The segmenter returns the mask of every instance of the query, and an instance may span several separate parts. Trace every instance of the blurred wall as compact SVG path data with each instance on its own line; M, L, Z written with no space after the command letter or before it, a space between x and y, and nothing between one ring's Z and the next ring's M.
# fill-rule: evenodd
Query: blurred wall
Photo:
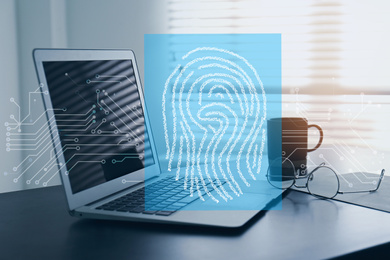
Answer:
M143 56L144 46L144 34L155 33L168 33L168 26L167 9L166 4L167 0L149 0L145 1L127 0L116 0L112 1L100 0L71 0L67 2L67 24L68 48L130 48L135 52L141 77L143 80L144 64Z
M12 114L17 115L18 111L16 106L11 106L10 98L14 98L18 100L20 92L18 87L19 85L18 58L17 33L17 26L15 5L14 0L4 0L0 2L0 33L1 37L0 46L0 73L2 80L0 88L1 89L0 102L0 117L1 121L0 130L0 162L1 167L0 172L0 192L4 191L8 191L21 188L23 186L20 183L16 184L11 181L12 167L20 161L21 157L21 153L17 152L10 156L10 153L6 151L6 135L7 129L4 122L10 121L9 116Z

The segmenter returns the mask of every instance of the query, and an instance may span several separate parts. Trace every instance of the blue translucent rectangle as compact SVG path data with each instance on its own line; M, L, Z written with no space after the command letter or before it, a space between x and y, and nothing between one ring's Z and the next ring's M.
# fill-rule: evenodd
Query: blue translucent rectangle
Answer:
M281 116L281 34L276 34L166 34L162 35L145 35L145 98L162 172L170 174L175 180L172 185L176 188L171 193L193 196L197 199L184 209L193 210L254 210L263 209L270 199L276 198L282 192L269 184L266 177L268 165L267 153L267 119ZM146 207L156 209L156 189L145 188ZM156 173L145 171L145 179Z

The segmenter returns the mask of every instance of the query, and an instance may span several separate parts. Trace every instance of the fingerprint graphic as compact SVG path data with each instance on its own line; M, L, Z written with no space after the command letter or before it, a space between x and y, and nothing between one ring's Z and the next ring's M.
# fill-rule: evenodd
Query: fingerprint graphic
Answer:
M267 102L263 85L255 68L243 57L231 51L213 47L201 47L192 50L183 55L180 61L166 81L162 98L162 112L166 152L165 158L168 163L168 171L176 171L176 179L179 180L179 176L184 176L183 189L189 189L192 196L195 191L203 201L202 194L206 194L215 202L232 200L234 196L239 196L243 195L242 185L250 186L249 180L256 180L256 176L260 171L265 139L265 132L263 125L265 121ZM215 190L218 196L213 196L209 190ZM221 182L227 182L222 187Z

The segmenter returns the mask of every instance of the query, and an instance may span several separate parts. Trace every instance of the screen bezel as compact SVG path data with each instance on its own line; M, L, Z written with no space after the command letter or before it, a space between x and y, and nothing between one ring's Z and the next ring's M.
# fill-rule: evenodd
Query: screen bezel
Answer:
M73 194L69 178L65 173L67 170L63 153L60 153L62 146L58 137L56 140L54 135L58 130L55 120L49 125L49 129L53 143L55 153L57 154L56 159L58 165L64 165L59 171L64 189L66 194L69 210L73 210L79 207L83 206L122 190L138 184L145 181L145 171L155 173L147 178L160 175L160 169L157 154L149 120L144 100L142 85L140 79L134 52L128 49L37 49L33 49L33 56L39 83L42 88L42 97L44 104L44 108L46 112L47 119L54 117L54 112L49 91L47 95L43 93L50 90L47 87L46 75L44 71L43 62L58 61L73 61L116 60L131 60L132 62L138 90L141 101L141 105L143 109L147 134L148 134L154 160L154 164L142 169L85 190ZM127 182L123 183L124 178Z

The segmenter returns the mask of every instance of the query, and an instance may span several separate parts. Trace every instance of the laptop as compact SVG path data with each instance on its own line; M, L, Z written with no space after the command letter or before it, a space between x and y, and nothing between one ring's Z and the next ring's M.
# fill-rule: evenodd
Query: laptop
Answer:
M206 198L206 204L196 193L192 194L183 188L183 182L188 181L182 176L178 179L173 172L161 172L159 161L145 103L134 52L130 50L86 50L64 49L34 49L33 55L37 72L58 167L68 204L69 213L74 217L146 222L227 227L233 228L242 226L279 196L280 192L260 194L256 199L257 207L246 207L247 210L233 210L228 207L218 209ZM151 198L146 201L146 189ZM215 192L208 182L210 193ZM227 185L225 180L218 185ZM205 207L196 207L205 203Z

